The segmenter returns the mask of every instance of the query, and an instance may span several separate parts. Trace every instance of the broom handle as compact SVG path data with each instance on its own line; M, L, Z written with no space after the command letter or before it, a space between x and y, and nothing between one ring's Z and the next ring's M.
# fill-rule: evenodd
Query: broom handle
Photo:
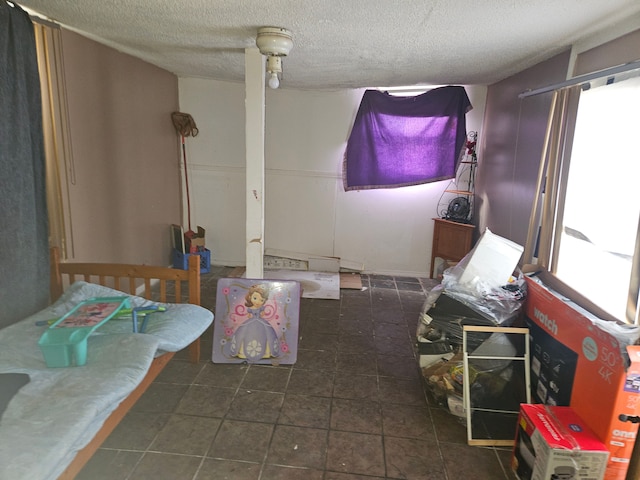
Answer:
M191 226L191 217L190 198L188 178L187 165L186 151L185 144L185 135L181 135L182 143L183 157L185 177L186 196L187 202L187 207L188 225L189 231L192 231Z

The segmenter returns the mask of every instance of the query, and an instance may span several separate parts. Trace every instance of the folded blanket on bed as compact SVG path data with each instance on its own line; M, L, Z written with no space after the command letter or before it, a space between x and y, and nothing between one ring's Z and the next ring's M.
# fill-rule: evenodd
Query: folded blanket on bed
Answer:
M60 317L81 301L94 297L124 295L116 290L78 281L53 305L22 321L0 330L0 373L21 373L29 375L30 381L19 390L9 403L0 420L0 479L55 479L62 473L78 451L90 441L110 414L143 379L154 357L163 351L177 351L189 345L207 329L213 320L213 313L201 307L187 304L164 304L166 312L153 314L148 322L145 334L133 333L131 320L110 320L88 338L88 356L86 366L48 369L37 343L45 327L36 326L36 322ZM156 304L134 295L131 299L132 307Z

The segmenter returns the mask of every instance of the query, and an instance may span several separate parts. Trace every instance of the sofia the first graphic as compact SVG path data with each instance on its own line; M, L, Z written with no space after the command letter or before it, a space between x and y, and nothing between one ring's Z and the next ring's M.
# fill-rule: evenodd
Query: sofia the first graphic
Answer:
M280 356L280 341L275 329L269 322L270 305L266 305L269 293L265 285L253 285L245 296L246 320L238 326L231 338L230 353L239 358L246 358L249 362L254 363L261 359ZM244 312L240 308L240 317Z
M299 282L243 279L219 279L218 286L214 332L213 361L217 363L265 363L269 364L294 363L297 347L300 290Z

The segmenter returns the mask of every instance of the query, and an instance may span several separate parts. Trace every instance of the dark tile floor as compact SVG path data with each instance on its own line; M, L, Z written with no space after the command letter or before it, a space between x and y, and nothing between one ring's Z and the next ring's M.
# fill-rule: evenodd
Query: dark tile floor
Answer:
M425 388L414 351L415 330L426 291L435 284L433 280L372 275L362 277L364 290L341 290L341 300L302 299L297 363L284 367L211 363L212 330L203 337L203 359L198 365L190 364L182 351L174 358L77 477L85 480L114 479L275 480L358 480L391 479L432 480L502 480L515 478L508 468L510 449L467 446L466 425L434 402ZM231 268L216 267L202 278L202 305L215 311L216 279L230 275Z

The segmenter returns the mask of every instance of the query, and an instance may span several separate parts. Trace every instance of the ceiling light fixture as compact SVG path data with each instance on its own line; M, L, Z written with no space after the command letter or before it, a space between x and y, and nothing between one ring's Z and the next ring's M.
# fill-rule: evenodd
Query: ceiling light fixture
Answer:
M287 56L293 46L292 34L289 30L279 27L260 27L256 39L256 44L262 55L267 56L266 69L269 76L268 83L269 87L273 89L278 89L280 82L279 75L282 75L282 57Z

